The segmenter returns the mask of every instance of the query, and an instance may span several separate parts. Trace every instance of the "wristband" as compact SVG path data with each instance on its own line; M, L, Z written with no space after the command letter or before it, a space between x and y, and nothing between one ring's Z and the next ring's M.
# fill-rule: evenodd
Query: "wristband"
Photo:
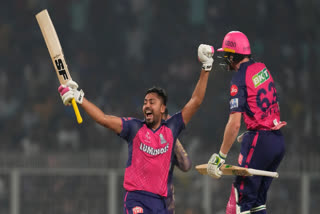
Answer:
M203 63L202 68L203 70L207 71L211 71L212 67L212 65L204 65Z
M228 154L225 154L220 151L219 150L219 154L220 158L225 159L226 159L227 155Z

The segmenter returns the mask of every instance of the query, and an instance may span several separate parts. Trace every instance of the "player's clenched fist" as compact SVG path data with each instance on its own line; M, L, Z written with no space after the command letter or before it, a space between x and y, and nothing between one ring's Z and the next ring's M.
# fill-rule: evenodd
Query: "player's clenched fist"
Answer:
M75 82L71 80L69 81L68 81L66 85L60 85L58 89L59 92L61 97L64 104L65 105L71 105L71 101L73 98L75 99L77 103L82 104L84 95L84 92L81 90L77 90L78 86L79 85Z
M213 62L214 60L213 61L214 50L213 46L208 45L204 44L200 44L198 48L198 57L199 61L203 64L201 68L207 71L211 71Z

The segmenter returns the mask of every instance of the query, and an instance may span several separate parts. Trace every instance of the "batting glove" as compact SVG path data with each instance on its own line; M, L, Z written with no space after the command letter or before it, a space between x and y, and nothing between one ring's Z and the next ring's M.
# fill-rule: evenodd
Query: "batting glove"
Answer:
M198 57L199 61L203 64L202 67L203 70L207 71L211 71L213 62L214 60L213 61L214 50L213 46L208 45L204 44L200 44L198 48Z
M66 86L70 87L72 89L78 89L79 86L78 85L75 81L71 80L69 80L66 84Z
M225 163L226 155L220 152L219 153L219 154L214 153L209 160L208 163L207 171L210 176L214 178L219 179L221 177L222 173L221 169L220 171L221 166Z
M68 81L67 85L60 85L60 87L58 89L59 92L64 105L68 106L71 105L71 100L74 98L77 103L82 104L83 100L84 94L83 90L77 90L78 86L78 85L76 82L72 81Z

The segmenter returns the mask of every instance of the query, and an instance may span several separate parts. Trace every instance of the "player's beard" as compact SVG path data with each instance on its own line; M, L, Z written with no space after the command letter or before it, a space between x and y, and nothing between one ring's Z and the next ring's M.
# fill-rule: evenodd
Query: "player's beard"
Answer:
M159 118L162 116L157 116L153 114L152 113L152 118L149 118L149 120L146 116L145 118L146 124L149 128L157 128L155 127L159 121Z

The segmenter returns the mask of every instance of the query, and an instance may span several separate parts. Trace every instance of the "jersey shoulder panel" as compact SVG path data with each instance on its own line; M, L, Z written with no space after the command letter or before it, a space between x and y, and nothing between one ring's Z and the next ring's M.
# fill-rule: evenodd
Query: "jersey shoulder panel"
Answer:
M172 116L167 120L165 121L164 125L168 127L172 132L174 138L177 138L180 133L185 127L184 120L183 122L182 113L180 112L178 112Z
M121 118L122 122L122 130L119 135L119 136L129 142L130 141L131 141L142 126L143 126L144 122L144 121L135 118L127 117L123 117Z

